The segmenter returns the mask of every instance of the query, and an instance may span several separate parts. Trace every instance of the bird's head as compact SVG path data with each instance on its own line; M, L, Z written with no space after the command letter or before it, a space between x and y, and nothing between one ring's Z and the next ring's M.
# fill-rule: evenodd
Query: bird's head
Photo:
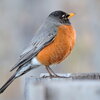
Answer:
M76 14L74 13L69 13L69 14L65 12L61 11L56 11L52 12L49 16L49 18L53 19L53 21L60 22L62 24L70 24L69 18L70 18Z

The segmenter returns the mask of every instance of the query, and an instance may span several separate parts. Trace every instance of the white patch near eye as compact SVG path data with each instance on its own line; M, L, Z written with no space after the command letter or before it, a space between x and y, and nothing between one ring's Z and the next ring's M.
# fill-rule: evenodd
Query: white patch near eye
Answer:
M65 17L65 15L62 15L62 17Z

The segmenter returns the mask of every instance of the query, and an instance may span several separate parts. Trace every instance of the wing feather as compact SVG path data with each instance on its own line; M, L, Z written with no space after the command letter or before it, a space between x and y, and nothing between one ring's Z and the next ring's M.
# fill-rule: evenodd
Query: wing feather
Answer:
M31 61L32 58L36 56L41 49L42 49L54 40L55 37L57 32L56 29L57 31L56 26L54 29L53 25L51 28L49 25L49 31L48 29L48 25L45 27L41 27L40 29L35 36L34 36L30 45L20 56L20 58L16 64L15 65L10 71L12 71L17 68L22 66L28 62ZM46 31L43 31L44 30Z

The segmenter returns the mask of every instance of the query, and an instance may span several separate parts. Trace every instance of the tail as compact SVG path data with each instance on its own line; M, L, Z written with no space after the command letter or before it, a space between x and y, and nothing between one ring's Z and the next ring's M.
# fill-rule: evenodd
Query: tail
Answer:
M20 76L21 76L26 73L30 71L30 70L38 67L40 66L36 66L32 67L31 64L28 64L23 66L19 68L18 68L14 75L12 75L9 79L0 89L0 94L4 92L4 91L14 80Z
M6 88L14 81L16 77L15 78L15 74L13 75L9 78L9 79L0 89L0 94L3 93Z

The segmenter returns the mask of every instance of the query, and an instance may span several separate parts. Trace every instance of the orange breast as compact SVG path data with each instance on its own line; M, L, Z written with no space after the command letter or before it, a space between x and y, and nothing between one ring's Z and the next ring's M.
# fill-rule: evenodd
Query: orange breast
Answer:
M43 65L48 66L52 64L58 63L62 61L64 58L68 56L72 49L75 43L75 39L76 37L75 32L72 26L68 25L63 25L58 27L58 31L56 36L53 42L51 43L43 49L38 53L37 58Z

